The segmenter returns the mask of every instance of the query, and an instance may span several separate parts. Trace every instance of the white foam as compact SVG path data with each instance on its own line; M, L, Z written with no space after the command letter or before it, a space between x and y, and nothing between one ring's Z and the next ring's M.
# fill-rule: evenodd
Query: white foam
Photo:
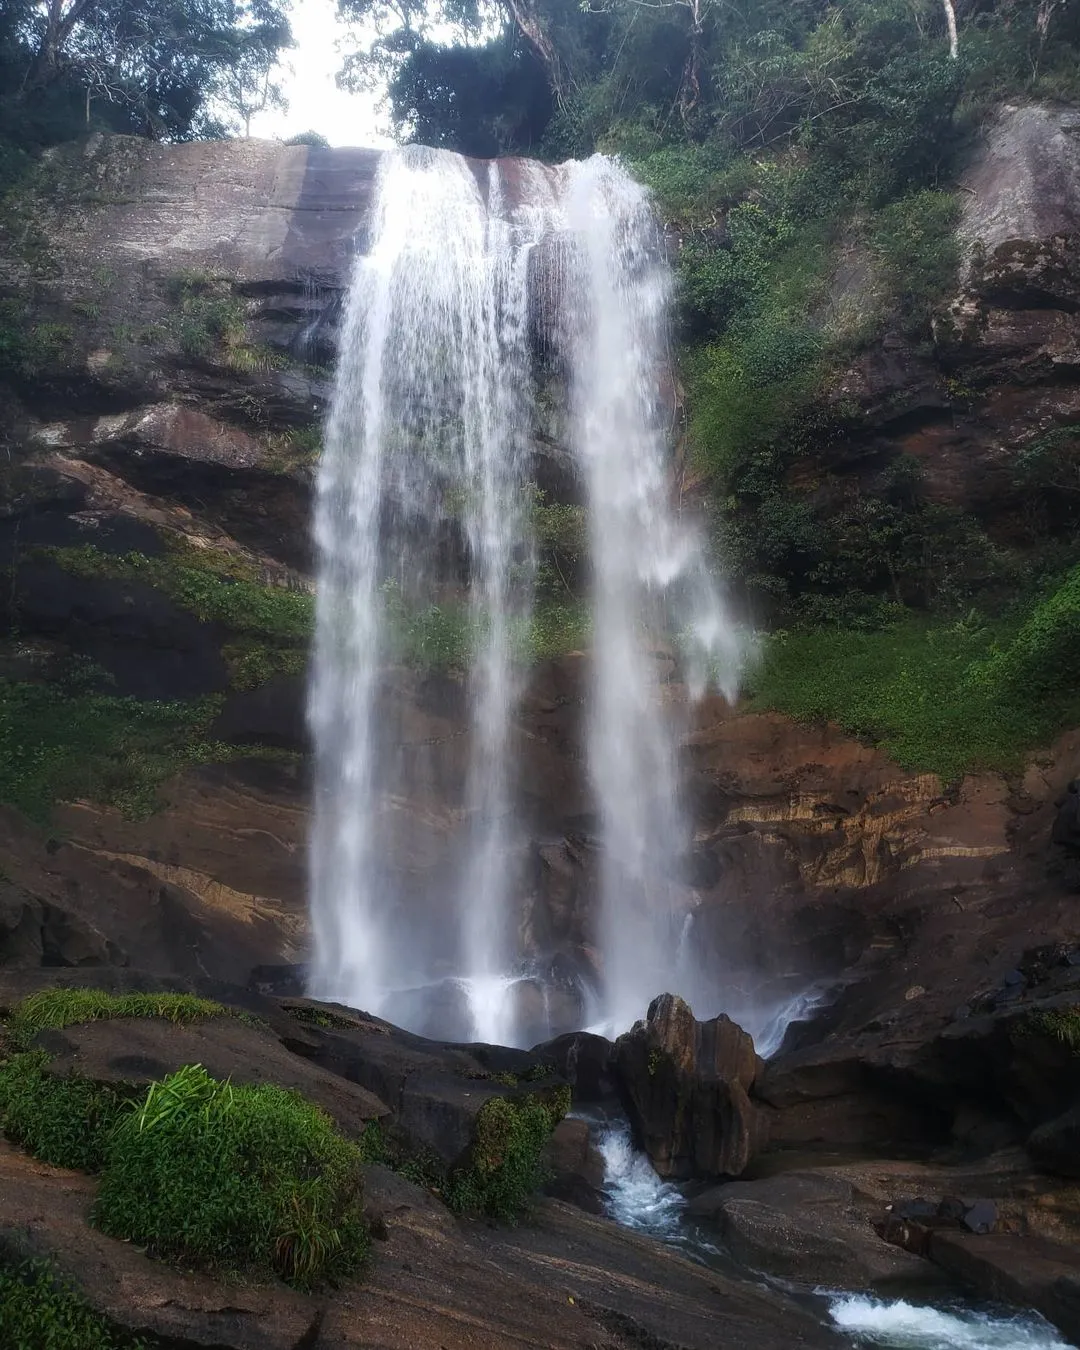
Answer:
M629 1127L625 1125L609 1126L600 1132L597 1145L604 1162L608 1215L621 1225L668 1240L678 1237L686 1201L674 1185L661 1179L651 1165L647 1156L634 1148Z
M858 1345L888 1347L892 1350L1073 1350L1048 1323L1035 1314L997 1315L975 1310L961 1309L947 1310L900 1300L890 1301L859 1295L846 1295L832 1298L829 1311L837 1327L854 1336Z

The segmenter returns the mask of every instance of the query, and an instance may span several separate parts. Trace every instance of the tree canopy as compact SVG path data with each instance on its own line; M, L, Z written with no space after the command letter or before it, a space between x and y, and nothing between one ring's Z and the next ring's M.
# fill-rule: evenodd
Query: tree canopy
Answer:
M364 25L377 36L349 53L341 78L346 84L388 82L393 122L416 138L477 153L534 149L542 132L551 155L586 153L599 146L714 139L741 149L763 149L787 142L848 144L847 158L866 156L883 164L899 156L898 176L923 173L915 143L933 133L933 120L950 116L958 100L994 87L1013 91L1028 84L1075 80L1080 7L1068 0L338 0L341 17ZM545 128L537 128L545 109L533 94L534 70L542 71L551 97ZM520 75L529 92L505 81L508 69Z
M181 140L222 133L244 123L257 108L282 97L272 74L279 55L292 41L285 5L278 0L6 0L0 20L0 134L30 150L96 127L124 131L162 140Z

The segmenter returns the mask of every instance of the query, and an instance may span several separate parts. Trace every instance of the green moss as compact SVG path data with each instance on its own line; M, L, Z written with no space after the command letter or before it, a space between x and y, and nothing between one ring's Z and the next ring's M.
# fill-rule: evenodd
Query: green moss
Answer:
M303 648L285 648L249 637L222 646L222 655L228 667L231 687L238 690L251 690L277 675L300 676L306 671L308 660L307 650Z
M152 1254L190 1264L280 1277L302 1288L355 1273L366 1258L369 1240L362 1213L362 1152L336 1131L328 1115L298 1095L270 1084L235 1085L213 1079L200 1065L191 1065L152 1085L141 1105L123 1115L111 1134L93 1219L106 1234L148 1246Z
M0 373L31 380L70 364L75 342L74 330L69 325L57 322L34 322L32 309L27 302L8 298L0 301Z
M42 1051L17 1054L0 1064L0 1123L6 1136L46 1163L91 1172L99 1171L104 1164L107 1140L132 1094L117 1086L96 1083L75 1075L57 1076L48 1070L49 1056Z
M302 1024L313 1025L325 1029L332 1029L355 1030L357 1026L357 1019L350 1019L331 1012L327 1010L305 1006L285 1006L284 1011L292 1019Z
M545 1093L535 1093L522 1097L495 1097L486 1102L477 1114L474 1137L467 1166L453 1174L445 1191L449 1207L459 1213L481 1213L503 1222L515 1222L547 1178L543 1155L552 1130L570 1108L570 1088L557 1088Z
M265 637L282 644L306 643L312 635L314 619L314 598L309 592L262 584L254 564L240 555L188 545L172 545L165 554L153 557L138 553L110 555L91 545L79 547L41 550L72 575L114 578L142 582L161 590L204 622L213 622L238 633Z
M904 768L938 773L947 782L975 770L1019 771L1026 751L1046 744L1064 727L1080 719L1080 699L1071 676L1080 650L1080 568L1074 569L1044 598L1020 606L1009 617L991 622L973 613L966 620L910 619L871 633L835 628L780 633L765 641L760 662L749 681L756 707L777 709L803 721L833 720L849 732L876 740Z
M111 994L101 990L56 988L43 990L28 996L15 1006L7 1025L7 1031L14 1044L23 1048L42 1030L61 1030L68 1026L114 1018L161 1018L180 1024L229 1015L231 1010L219 1003L187 994L175 993L154 994L148 993Z
M463 602L449 602L416 608L408 606L395 589L385 588L384 599L388 636L394 657L406 665L422 669L461 669L467 666L474 646L482 635L482 620ZM590 624L587 603L572 599L561 601L541 597L528 618L512 623L509 638L514 658L526 664L551 658L581 647L588 639Z
M323 450L322 429L318 426L298 427L282 433L274 433L267 437L268 458L267 467L277 472L286 473L302 469L312 469L318 462Z
M41 1261L28 1260L0 1267L0 1325L3 1329L3 1350L148 1350L152 1342L115 1328L103 1317L94 1311L72 1287L58 1277L51 1266Z

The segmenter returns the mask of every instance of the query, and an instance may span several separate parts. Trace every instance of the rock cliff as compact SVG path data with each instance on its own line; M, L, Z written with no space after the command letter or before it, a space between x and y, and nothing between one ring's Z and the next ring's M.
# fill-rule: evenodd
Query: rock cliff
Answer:
M376 154L247 141L169 146L97 138L47 158L33 184L4 208L3 483L4 677L31 691L65 682L64 716L121 717L125 749L92 773L62 775L60 806L32 811L34 765L13 773L5 815L3 959L154 964L177 974L246 977L250 967L303 960L307 782L302 680L312 578L308 526L313 466L352 250L362 244ZM696 709L686 750L695 819L695 850L686 865L687 901L710 919L703 929L743 1008L780 1001L813 983L863 989L837 1006L866 1023L898 1011L933 1023L1014 967L1023 947L1060 938L1070 902L1048 872L1054 804L1080 766L1075 735L1034 758L1022 780L972 776L955 785L899 770L878 750L831 730L709 701ZM1043 430L1075 415L1076 224L1079 213L1075 114L1065 109L1003 108L974 153L965 178L963 289L940 320L932 353L897 337L859 357L835 393L862 411L849 471L901 452L923 460L932 490L1009 531L1010 496L998 468ZM570 651L539 662L519 719L516 754L529 821L531 883L517 917L528 951L566 992L565 1023L576 1020L575 980L593 961L586 940L594 847L578 739L588 655ZM461 687L452 669L402 670L388 713L407 751L429 765L425 799L400 803L408 827L386 849L422 891L436 882L462 805ZM557 500L575 501L572 477L550 428L538 428L535 476ZM132 731L130 698L176 706L174 727ZM670 697L685 697L672 666Z

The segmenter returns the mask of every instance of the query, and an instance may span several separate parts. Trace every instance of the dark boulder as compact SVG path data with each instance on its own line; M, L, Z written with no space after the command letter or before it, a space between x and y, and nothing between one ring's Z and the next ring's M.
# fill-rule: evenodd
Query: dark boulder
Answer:
M592 1140L589 1123L585 1120L568 1118L561 1121L556 1127L548 1144L547 1163L551 1172L551 1177L545 1189L547 1194L567 1202L589 1213L602 1214L604 1209L602 1191L604 1180L604 1165L602 1157Z
M1080 1105L1069 1110L1036 1128L1027 1140L1027 1151L1038 1167L1053 1174L1068 1177L1080 1177Z
M764 1141L762 1119L748 1095L761 1066L750 1036L724 1015L706 1022L697 1022L689 1006L680 998L666 993L651 1002L646 1018L618 1039L615 1048L615 1065L634 1129L660 1176L675 1178L739 1176Z

